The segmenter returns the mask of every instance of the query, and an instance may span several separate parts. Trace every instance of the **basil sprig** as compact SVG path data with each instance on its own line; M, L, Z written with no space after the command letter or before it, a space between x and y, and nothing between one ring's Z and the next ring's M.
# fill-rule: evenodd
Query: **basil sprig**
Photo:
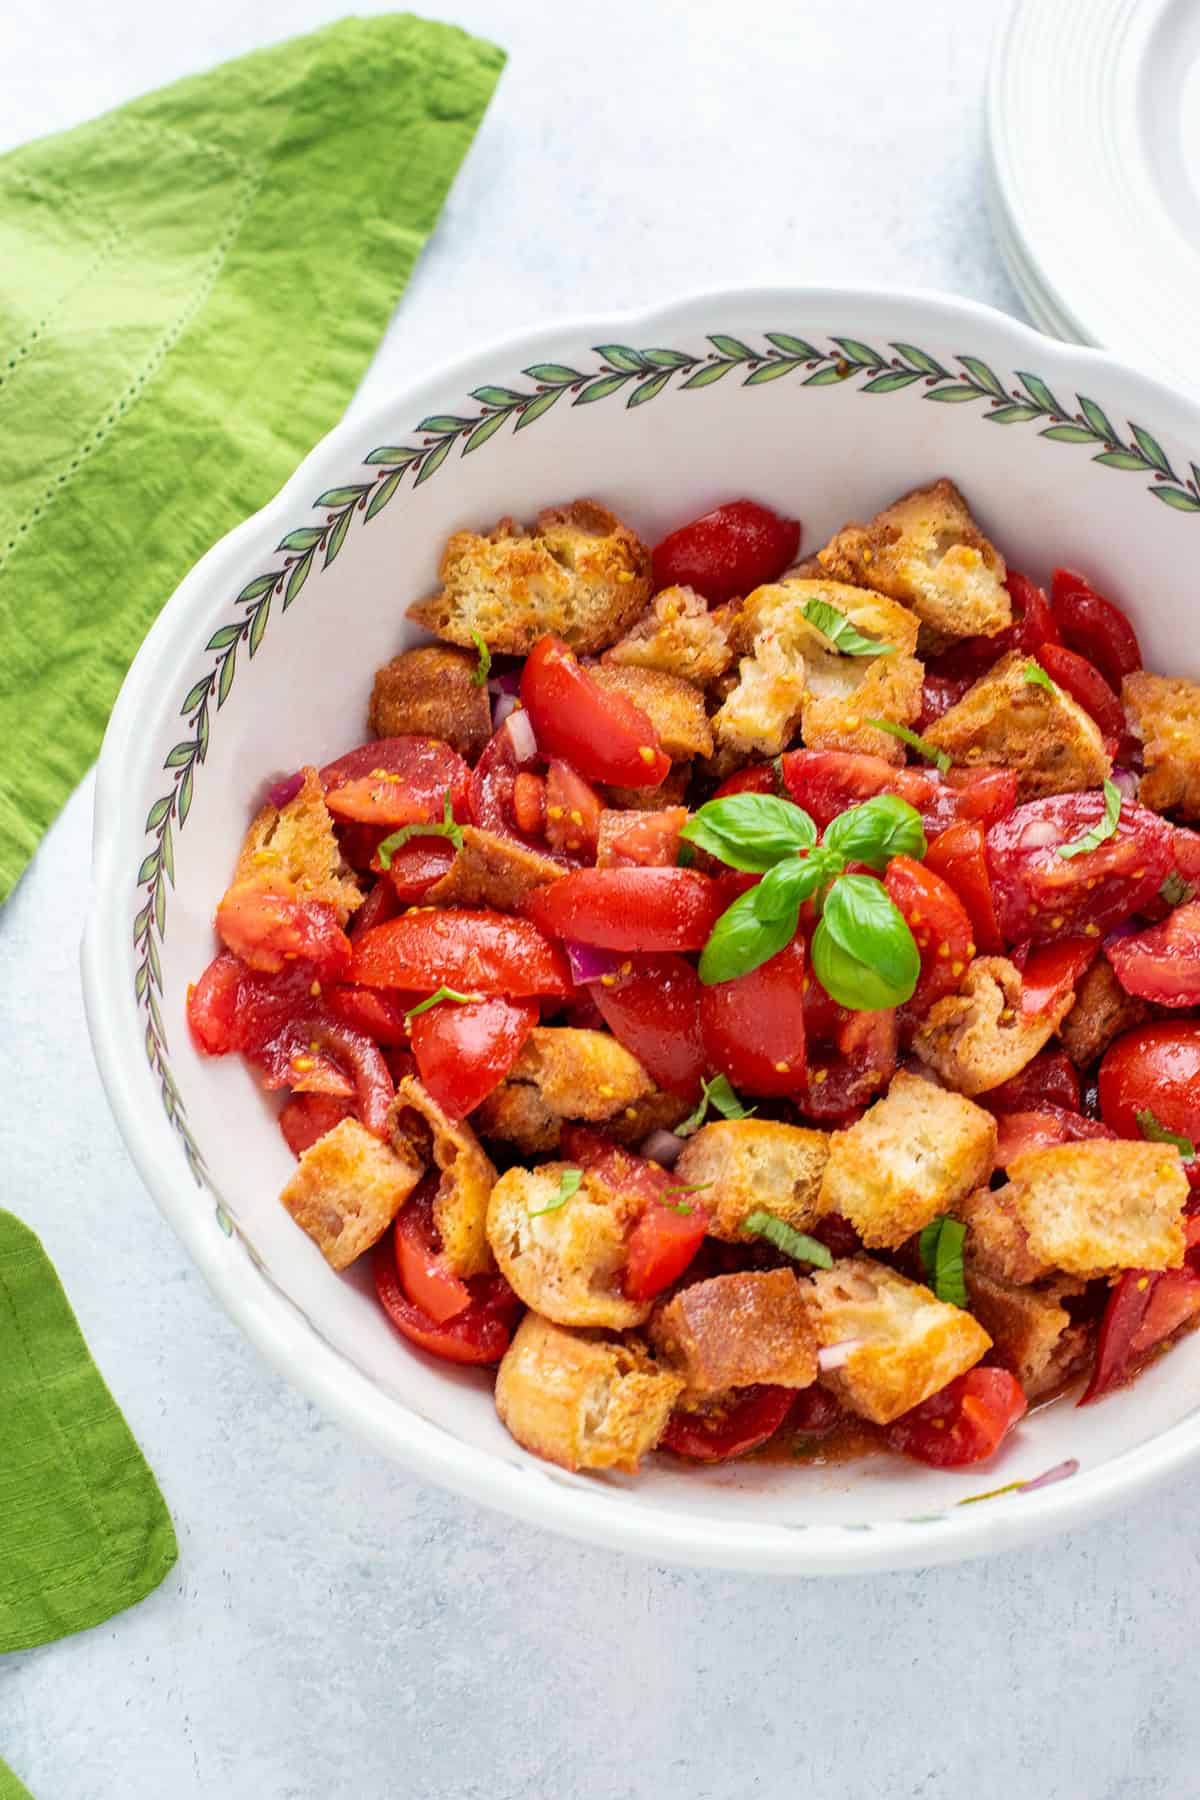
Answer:
M710 1107L728 1120L748 1118L756 1112L756 1107L744 1107L725 1074L719 1074L710 1081L701 1077L702 1094L698 1104L691 1114L674 1129L674 1136L689 1137L701 1128Z
M743 1219L740 1228L743 1233L759 1237L771 1243L777 1248L794 1259L821 1268L832 1268L834 1259L827 1247L818 1240L801 1233L780 1217L764 1209L756 1209Z
M1193 1162L1197 1156L1194 1141L1184 1135L1174 1133L1160 1123L1151 1109L1147 1108L1136 1112L1136 1119L1143 1138L1148 1141L1159 1142L1173 1145L1179 1150L1182 1160L1186 1163Z
M935 765L939 772L945 773L952 767L952 759L950 755L904 725L882 718L868 718L865 722L867 726L897 738L925 760Z
M1122 794L1111 780L1105 779L1103 786L1105 804L1104 815L1100 821L1077 839L1059 847L1057 853L1060 858L1069 859L1094 850L1116 833L1122 807Z
M527 1217L534 1218L560 1210L578 1191L583 1179L583 1172L576 1168L567 1168L561 1171L558 1194L546 1206L536 1209L527 1209Z
M1026 684L1039 686L1043 688L1053 696L1058 692L1057 688L1051 677L1035 659L1031 659L1025 664L1024 673L1024 680Z
M463 993L443 985L432 994L406 1011L404 1015L406 1021L444 1003L471 1004L480 1002L484 997L481 993Z
M930 1285L940 1300L966 1310L968 1303L963 1264L963 1248L966 1226L948 1215L939 1215L922 1229L918 1242L919 1255Z
M817 978L838 1003L854 1010L876 1010L900 1004L912 996L920 970L919 952L906 921L875 877L845 873L847 863L858 862L883 871L896 854L922 858L927 848L919 813L899 797L883 793L837 816L819 843L813 821L802 809L772 796L744 793L702 806L686 828L690 839L733 867L762 872L762 879L721 914L700 957L699 974L706 986L732 980L762 965L783 950L796 934L801 905L812 899L823 914L813 938L813 968Z
M472 629L470 633L477 650L478 659L476 668L472 673L471 680L473 685L481 688L485 686L489 678L491 665L491 655L489 647L479 631Z
M801 609L803 617L827 638L841 654L855 656L877 656L895 654L896 647L868 637L859 632L849 619L829 602L816 598L805 601Z
M443 817L441 821L419 821L401 827L382 840L377 849L380 867L385 870L390 868L394 853L415 836L438 836L448 838L456 851L462 851L464 842L462 828L455 822L450 793L448 788L444 794Z

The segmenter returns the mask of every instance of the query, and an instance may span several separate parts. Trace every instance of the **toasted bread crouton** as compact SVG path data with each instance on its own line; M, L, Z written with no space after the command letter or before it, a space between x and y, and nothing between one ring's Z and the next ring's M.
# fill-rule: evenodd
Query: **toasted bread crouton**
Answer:
M853 665L872 662L871 656L848 656L838 651L835 640L805 614L815 603L833 608L862 635L897 654L912 655L916 651L920 622L913 612L871 587L837 582L822 575L814 579L788 579L755 588L730 620L729 636L738 653L750 653L762 632L773 632L804 653L813 666L813 690L820 693L845 693L856 676Z
M561 1026L535 1027L503 1083L483 1102L476 1116L482 1132L512 1142L528 1155L556 1147L563 1120L607 1123L657 1092L656 1086L636 1057L606 1031Z
M433 1221L442 1245L442 1259L449 1271L463 1279L492 1271L493 1265L486 1235L487 1207L496 1172L469 1124L449 1117L415 1076L406 1076L398 1083L392 1114L392 1143L399 1152L406 1143L433 1160L442 1175L433 1203Z
M634 811L606 808L601 812L598 826L596 867L676 866L680 836L688 818L687 808L680 806L652 810Z
M866 1256L839 1259L830 1270L817 1270L804 1286L820 1348L854 1340L846 1360L840 1367L823 1373L821 1379L854 1413L883 1425L891 1422L976 1364L991 1345L987 1332L968 1312L938 1300L930 1290Z
M1086 1358L1090 1346L1087 1325L1075 1322L1061 1302L1067 1293L1079 1293L1082 1283L1051 1282L1039 1287L1009 1286L966 1266L966 1279L971 1311L993 1340L992 1358L1016 1377L1031 1402L1059 1389Z
M964 1267L973 1274L1006 1284L1022 1286L1040 1281L1050 1273L1050 1265L1033 1251L1010 1184L995 1189L983 1188L959 1201L955 1214L967 1229L964 1245Z
M717 1120L704 1126L687 1141L674 1167L680 1184L705 1186L703 1203L710 1216L709 1235L731 1242L745 1241L742 1226L747 1215L760 1208L771 1212L800 1232L807 1231L827 1210L820 1201L821 1181L828 1154L829 1135L818 1130L753 1118L738 1120Z
M916 1031L912 1047L918 1057L935 1071L944 1085L962 1094L974 1095L996 1087L1020 1071L1047 1042L1073 1004L1073 992L1068 989L1059 1000L1038 1014L1021 1012L1021 974L1015 966L1004 957L982 957L969 963L959 991L936 1001Z
M789 745L799 728L805 693L805 665L803 655L772 634L764 633L752 656L743 657L738 666L738 680L713 717L713 725L719 756L745 759L778 755ZM721 760L717 766L722 770L737 764Z
M438 906L516 911L527 894L565 875L566 866L502 835L468 825L462 827L462 845L447 873L427 890L422 903Z
M314 1241L333 1269L342 1270L378 1241L419 1182L426 1166L409 1143L402 1143L393 1148L383 1143L353 1117L344 1118L301 1154L297 1167L280 1196L283 1206Z
M811 1385L817 1374L816 1341L798 1277L790 1269L733 1273L693 1283L656 1307L646 1333L664 1361L685 1376L686 1398L699 1400L737 1388L763 1383L799 1388Z
M634 667L610 666L602 663L589 667L588 672L600 686L621 693L646 714L657 735L662 752L674 761L710 756L713 748L713 738L705 707L703 690L687 679L657 670Z
M1008 1197L1026 1233L1032 1257L1048 1268L1087 1279L1113 1275L1130 1268L1153 1270L1180 1267L1185 1248L1182 1208L1190 1192L1178 1149L1171 1144L1097 1139L1024 1152L1010 1162L1008 1188L997 1190Z
M547 1162L531 1169L513 1167L500 1176L492 1191L487 1218L488 1239L502 1273L524 1303L555 1323L621 1330L644 1322L654 1302L629 1300L622 1292L628 1233L645 1203L641 1199L613 1189L593 1171L584 1171L579 1187L561 1202L563 1175L578 1176L579 1170L564 1162Z
M650 669L677 676L704 687L727 670L734 658L726 628L729 615L726 608L710 610L704 598L688 587L670 587L656 595L647 611L618 642L605 652L604 661L611 666Z
M930 486L907 493L875 516L868 525L847 524L817 556L823 569L837 580L870 587L908 606L929 630L931 649L966 636L996 634L1011 623L1011 602L1004 583L1007 573L1003 557L978 529L960 491L944 477Z
M532 1453L569 1470L613 1468L629 1474L636 1474L641 1458L659 1442L683 1385L681 1376L656 1364L636 1337L615 1342L584 1331L566 1330L531 1311L524 1316L498 1369L495 1392L497 1413L515 1440Z
M923 709L924 665L913 656L898 654L892 657L872 659L863 679L848 699L811 694L802 709L801 730L805 748L863 753L879 757L897 766L905 761L905 746L896 736L871 725L868 720L879 719L911 728Z
M684 802L690 777L689 764L677 763L659 786L654 788L607 785L601 789L607 808L628 811L660 811L678 806Z
M471 1115L481 1135L512 1144L525 1155L547 1154L558 1148L567 1118L550 1107L540 1087L531 1082L505 1080L494 1090ZM689 1102L664 1090L655 1089L603 1121L606 1133L621 1144L638 1144L650 1133L659 1129L670 1130L684 1118L690 1109Z
M902 1071L895 1076L887 1093L850 1128L832 1134L820 1195L822 1212L837 1211L850 1220L869 1248L895 1248L989 1179L993 1166L998 1128L992 1115L969 1100Z
M1114 1040L1125 1031L1149 1019L1154 1011L1146 1002L1125 992L1108 960L1101 954L1088 968L1076 988L1074 1004L1061 1023L1060 1036L1069 1056L1077 1067L1086 1068L1101 1057Z
M1111 773L1111 764L1097 723L1060 686L1027 679L1034 660L1020 650L1007 653L924 733L927 740L963 764L1002 764L1016 769L1020 801L1099 786Z
M1174 811L1189 819L1200 818L1200 683L1176 677L1159 676L1139 671L1123 678L1121 695L1131 731L1143 742L1144 772L1139 782L1138 799L1144 805L1159 812Z
M353 874L341 854L319 776L314 767L304 766L302 786L282 809L267 803L255 817L244 839L227 899L236 891L278 894L295 900L324 902L332 907L341 926L364 899Z
M462 756L473 761L491 736L491 706L486 684L477 681L478 653L436 643L404 651L376 672L368 714L368 729L374 738L414 735L444 740Z
M619 639L645 609L652 587L650 552L634 533L605 508L587 499L541 513L531 532L503 518L486 536L463 530L452 535L445 546L439 571L442 591L408 608L408 616L441 638L470 648L476 631L494 652L524 655L547 632L562 638L578 653L597 652Z

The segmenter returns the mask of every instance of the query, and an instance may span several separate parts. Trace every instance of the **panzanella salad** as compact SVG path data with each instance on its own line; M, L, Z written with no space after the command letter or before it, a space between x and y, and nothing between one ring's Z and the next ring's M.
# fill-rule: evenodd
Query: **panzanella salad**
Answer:
M266 1088L287 1093L279 1125L298 1161L281 1201L336 1271L369 1255L379 1300L399 1335L435 1358L496 1367L496 1409L520 1445L567 1468L635 1470L648 1451L711 1464L775 1443L826 1455L848 1439L945 1467L987 1459L1032 1403L1078 1382L1086 1405L1127 1381L1199 1315L1200 835L1200 684L1145 672L1130 621L1079 574L1056 568L1047 595L981 534L956 486L943 478L799 559L800 526L747 499L721 506L648 548L630 527L590 500L449 538L436 593L408 610L433 637L376 672L364 743L277 782L254 818L215 922L222 949L188 994L190 1029L205 1054L240 1053Z

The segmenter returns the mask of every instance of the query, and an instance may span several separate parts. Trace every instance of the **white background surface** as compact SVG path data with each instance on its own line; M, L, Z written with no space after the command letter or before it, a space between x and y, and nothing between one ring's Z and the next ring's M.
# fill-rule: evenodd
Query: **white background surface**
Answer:
M1200 1511L1187 1478L1115 1521L1024 1553L924 1574L804 1584L660 1570L555 1540L434 1492L348 1439L269 1372L218 1309L141 1190L110 1122L86 1041L76 967L89 861L91 783L83 784L0 918L0 1198L41 1232L94 1352L159 1477L180 1533L179 1567L142 1607L80 1638L0 1661L0 1749L40 1800L733 1800L804 1793L816 1799L1133 1800L1195 1793L1200 1731L1193 1671ZM512 58L491 111L364 391L473 341L569 311L638 305L715 281L862 279L935 286L1016 308L985 218L981 94L999 0L926 0L918 14L889 0L760 0L756 7L665 0L458 0L445 14L507 46ZM141 0L8 0L0 13L0 148L63 127L179 75L327 20L321 0L211 0L192 8Z

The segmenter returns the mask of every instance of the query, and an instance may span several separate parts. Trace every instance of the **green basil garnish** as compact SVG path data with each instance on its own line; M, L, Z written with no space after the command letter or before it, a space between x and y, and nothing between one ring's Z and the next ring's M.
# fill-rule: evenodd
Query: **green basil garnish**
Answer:
M883 732L896 738L914 751L924 759L934 764L941 773L947 772L953 764L951 756L902 724L880 718L868 718L865 722L867 726Z
M488 645L478 630L472 629L470 634L476 646L478 654L477 666L471 677L473 685L483 688L489 679L491 664L491 654Z
M713 985L750 972L784 949L796 934L801 903L812 896L836 873L839 864L818 848L804 858L794 857L775 864L752 889L737 899L718 919L700 957L699 974L704 985Z
M462 993L443 985L434 993L408 1010L404 1016L406 1020L423 1013L444 1002L460 1004L478 1003L485 997L479 993Z
M1058 848L1057 855L1062 858L1069 859L1093 850L1116 833L1122 806L1122 794L1111 780L1105 779L1103 786L1105 808L1102 820L1076 840Z
M1058 690L1055 684L1048 674L1035 659L1031 659L1025 664L1024 679L1027 684L1040 686L1052 695L1057 694Z
M833 852L845 862L859 861L883 870L894 855L904 854L919 860L926 854L927 844L920 816L915 808L895 795L881 794L839 815L831 823L824 833L823 848Z
M833 1267L833 1258L828 1248L817 1240L797 1231L785 1221L769 1211L758 1208L741 1221L741 1231L764 1239L794 1259L825 1269Z
M1176 869L1170 872L1161 885L1159 894L1169 907L1173 908L1193 898L1196 892L1194 885L1186 881L1180 872Z
M1179 1150L1182 1160L1186 1163L1194 1161L1196 1154L1194 1142L1184 1135L1173 1133L1159 1122L1152 1111L1148 1108L1136 1112L1137 1122L1144 1140L1172 1144Z
M757 1109L753 1107L747 1108L743 1105L726 1076L720 1073L710 1081L701 1078L702 1093L700 1101L692 1113L675 1128L675 1135L681 1137L691 1136L701 1127L710 1106L725 1119L734 1120L751 1117Z
M877 878L860 875L842 875L831 887L812 941L812 967L823 988L840 1004L853 1010L874 1011L901 1005L912 996L920 973L920 954L908 924Z
M968 1303L963 1264L963 1248L966 1226L948 1215L940 1215L922 1229L918 1242L919 1255L931 1288L940 1300L966 1310Z
M852 656L877 656L895 654L896 647L868 637L859 632L847 617L828 602L813 597L802 605L801 612L806 620L831 641L839 653Z
M447 838L458 852L462 850L464 841L461 827L454 820L449 789L444 792L443 819L439 822L417 822L400 827L379 843L377 852L382 870L389 870L394 853L412 838L418 836L439 836Z
M527 1209L527 1216L531 1218L540 1216L560 1210L578 1190L582 1182L583 1175L581 1170L573 1168L562 1170L558 1195L544 1207L537 1209Z
M817 830L809 815L790 801L769 795L747 792L715 799L700 807L681 830L681 836L734 869L753 872L767 871L785 857L815 845Z

